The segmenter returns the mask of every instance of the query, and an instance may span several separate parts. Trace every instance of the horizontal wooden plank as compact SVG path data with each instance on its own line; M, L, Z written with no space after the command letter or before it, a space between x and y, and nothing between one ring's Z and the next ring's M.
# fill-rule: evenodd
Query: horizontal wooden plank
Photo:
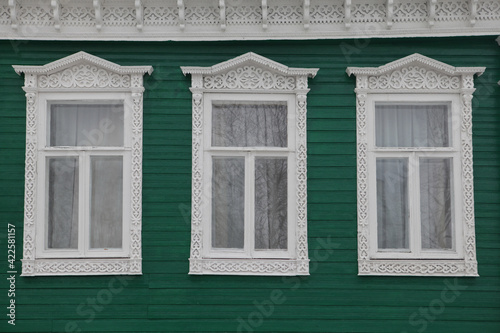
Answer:
M98 303L95 309L88 303L110 292L109 283L116 277L108 276L16 278L17 327L5 324L0 328L1 332L135 332L352 332L363 333L414 332L441 333L500 332L500 204L500 133L499 102L500 52L494 36L461 38L431 38L288 41L147 43L0 41L0 87L3 93L0 108L0 220L17 225L17 260L22 250L26 104L22 78L13 71L11 64L41 65L81 50L86 51L122 65L153 65L154 73L145 76L142 238L143 275L134 277L106 304ZM486 72L477 79L473 102L473 135L476 243L480 277L472 278L358 276L357 224L356 113L355 78L344 73L347 66L379 66L415 52L420 53L455 66L487 66ZM209 66L249 51L256 52L289 66L320 68L317 77L309 79L308 110L308 247L312 275L303 277L218 276L189 276L192 134L191 78L181 74L180 65ZM264 315L256 305L269 300L272 291L282 291L285 302L275 305L271 315ZM443 290L455 283L464 288L453 302L445 303L442 311L438 307ZM5 229L0 228L0 245L4 244ZM346 54L346 46L356 47L356 52Z

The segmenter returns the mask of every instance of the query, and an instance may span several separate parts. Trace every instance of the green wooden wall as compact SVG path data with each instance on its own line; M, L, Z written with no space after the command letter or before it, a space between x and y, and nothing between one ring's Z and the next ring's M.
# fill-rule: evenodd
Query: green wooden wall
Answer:
M500 114L500 48L492 37L329 40L321 41L185 42L92 42L0 41L0 204L0 277L0 332L375 332L422 332L487 333L500 332ZM23 79L14 72L11 65L42 65L81 50L123 65L153 65L154 73L145 79L144 116L143 275L135 277L16 277L16 326L7 325L7 223L16 224L17 260L22 257L25 121L25 98L22 89ZM479 278L400 277L357 277L356 205L355 80L345 74L346 66L378 66L413 53L420 53L455 66L487 66L486 72L476 80L477 89L473 103L473 124L476 226ZM190 242L191 148L191 108L190 77L184 77L179 67L184 65L209 66L242 54L252 51L289 66L321 68L317 77L310 81L308 100L308 173L309 253L311 260L311 276L305 277L188 276L187 272Z

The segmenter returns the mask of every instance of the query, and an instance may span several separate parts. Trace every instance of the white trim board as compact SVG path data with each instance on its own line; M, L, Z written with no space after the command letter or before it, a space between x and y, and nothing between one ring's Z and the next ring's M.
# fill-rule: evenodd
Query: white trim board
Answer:
M429 1L421 0L359 0L275 0L271 1L251 0L233 2L212 0L151 0L123 2L119 0L67 1L4 0L0 7L0 38L22 40L124 40L139 41L143 40L158 41L174 40L179 41L295 39L335 39L385 37L420 37L500 35L500 3L495 0L458 0L453 2L442 0Z

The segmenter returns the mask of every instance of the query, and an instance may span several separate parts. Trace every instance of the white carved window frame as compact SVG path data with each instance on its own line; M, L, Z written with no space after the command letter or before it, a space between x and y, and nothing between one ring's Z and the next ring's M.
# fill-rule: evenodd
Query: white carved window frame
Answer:
M308 90L308 77L314 77L319 69L312 68L291 68L250 52L210 67L181 67L184 74L191 74L192 80L191 90L192 94L192 192L190 265L189 274L241 275L309 275L307 235L307 163L306 102ZM288 221L294 231L293 240L288 242L293 245L288 258L219 258L211 256L204 233L205 224L211 220L206 217L208 200L206 193L211 175L207 175L203 160L207 110L206 103L216 96L223 96L228 100L256 100L260 97L264 100L279 100L294 104L295 119L290 119L295 123L288 129L293 129L295 140L295 151L291 151L294 167L289 166L289 172L294 172L295 200L288 200L295 203L295 216Z
M472 95L474 91L474 74L481 75L484 71L485 67L454 67L419 54L414 54L379 67L347 67L347 74L356 76L357 167L358 275L396 275L419 276L478 276L476 255L472 158ZM459 168L458 183L463 192L455 196L455 205L462 208L455 221L461 234L456 239L456 252L455 256L433 258L429 256L417 258L389 258L375 254L376 238L375 231L376 215L371 213L376 197L376 191L371 187L370 180L376 172L369 167L369 160L372 155L369 141L374 136L374 123L370 120L374 112L375 101L400 101L425 102L446 101L451 103L453 125L456 144Z
M152 74L152 66L121 66L84 52L80 52L42 66L13 66L18 74L25 73L25 82L23 88L26 94L26 143L24 225L22 271L22 276L63 275L111 275L142 274L141 241L142 209L142 152L143 110L143 75L147 73ZM130 193L124 193L125 205L129 204L128 217L124 215L124 247L124 251L115 257L110 257L48 258L39 247L44 243L36 229L43 220L39 217L44 205L42 183L44 176L40 176L39 159L43 157L43 140L39 139L46 131L45 115L49 101L77 100L80 102L102 100L123 101L125 110L125 144L125 150L129 150L129 157L124 158L125 185L129 185Z

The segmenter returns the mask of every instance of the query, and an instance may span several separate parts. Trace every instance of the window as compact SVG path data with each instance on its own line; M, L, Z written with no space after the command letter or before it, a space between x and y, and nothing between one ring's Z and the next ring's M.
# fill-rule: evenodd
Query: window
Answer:
M13 66L18 73L25 73L25 86L27 105L26 174L23 276L44 275L91 275L114 274L141 274L141 207L142 139L142 77L144 73L153 71L151 67L123 67L82 52L43 66Z
M461 243L462 227L455 222L460 219L460 207L455 205L454 198L459 196L455 189L460 189L459 168L459 142L456 138L458 128L452 128L452 120L457 102L454 96L438 96L442 101L424 103L418 101L436 99L428 96L411 95L412 102L386 102L389 98L384 95L384 102L378 102L376 98L368 97L368 104L374 106L374 112L368 115L374 131L375 141L368 141L369 170L376 170L369 184L374 198L374 211L376 223L370 224L378 228L372 232L377 235L376 249L372 257L381 258L459 258L463 249L455 247L456 243Z
M377 68L348 68L347 73L356 75L357 111L358 201L358 251L359 275L477 276L475 245L473 194L471 113L472 109L473 75L483 73L484 68L456 68L417 54L410 56Z
M293 239L294 226L288 226L289 215L294 221L293 202L293 191L289 194L288 183L294 183L293 179L289 179L288 165L293 163L292 158L295 149L294 132L287 127L293 122L295 114L294 97L274 95L275 101L256 95L259 100L240 100L230 95L218 95L223 100L213 100L214 96L208 95L208 115L211 115L211 121L207 121L205 129L210 135L211 140L207 140L204 150L204 168L211 179L211 205L206 209L211 222L209 245L211 257L220 257L233 256L241 258L289 258L290 254L288 241Z
M130 215L129 206L124 204L124 196L130 193L130 177L124 177L124 164L130 164L130 148L125 149L124 134L125 122L124 101L98 101L99 96L87 96L91 102L84 100L74 101L62 100L63 96L44 94L40 98L41 105L47 106L46 112L40 112L40 124L46 124L46 128L40 127L42 140L39 146L39 174L44 176L39 182L39 202L45 202L45 205L39 205L38 215L37 234L45 236L37 238L37 258L128 257L128 241L126 233L128 220L122 217ZM82 93L80 97L87 97Z
M192 232L190 266L190 274L277 275L308 275L306 192L306 111L307 78L315 76L317 69L289 68L252 53L247 54L211 67L182 67L184 74L192 74L193 110L193 183L192 206Z

